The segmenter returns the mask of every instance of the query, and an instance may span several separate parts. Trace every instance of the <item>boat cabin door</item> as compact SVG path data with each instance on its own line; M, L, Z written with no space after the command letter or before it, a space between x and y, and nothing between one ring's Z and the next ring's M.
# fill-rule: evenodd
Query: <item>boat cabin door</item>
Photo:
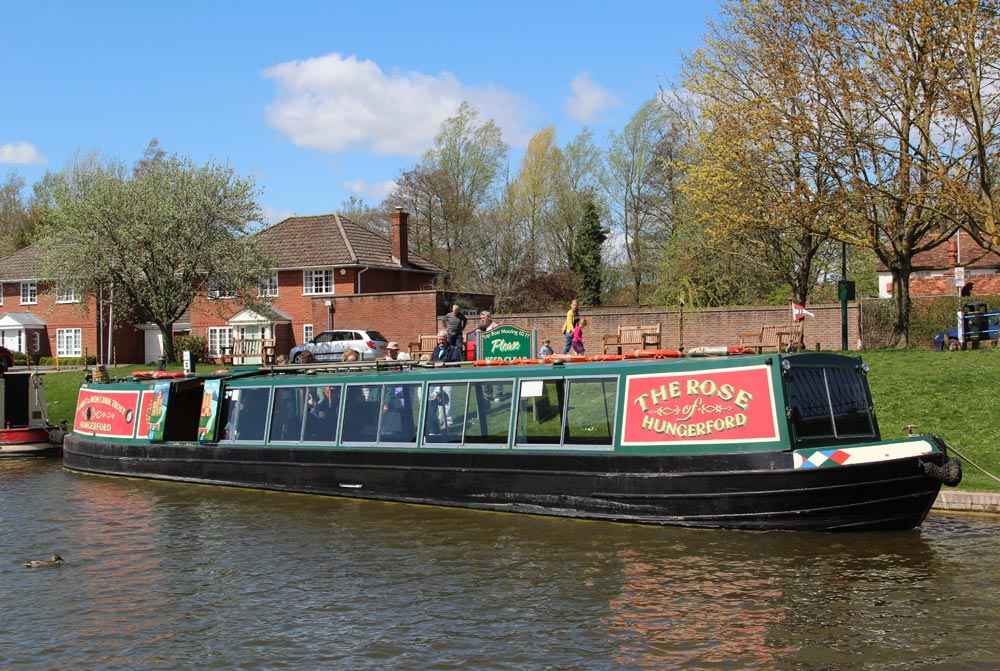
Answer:
M33 373L14 373L6 372L0 378L0 427L39 427L48 427L46 404L42 377Z

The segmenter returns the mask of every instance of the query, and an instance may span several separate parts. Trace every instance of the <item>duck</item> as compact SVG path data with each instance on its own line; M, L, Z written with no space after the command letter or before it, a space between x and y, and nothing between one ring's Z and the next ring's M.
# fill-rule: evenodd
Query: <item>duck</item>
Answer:
M24 566L30 568L38 568L59 566L63 564L64 560L58 554L54 554L50 560L33 560L25 563Z

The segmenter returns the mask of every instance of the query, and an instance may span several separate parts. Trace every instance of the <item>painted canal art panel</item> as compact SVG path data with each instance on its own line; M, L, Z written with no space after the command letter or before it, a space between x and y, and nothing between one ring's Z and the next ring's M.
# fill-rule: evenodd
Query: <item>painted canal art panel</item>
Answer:
M151 390L143 392L140 406L138 430L137 436L151 440L163 440L165 428L170 388L170 382L158 382Z
M135 432L139 394L139 390L113 391L96 388L81 388L78 397L77 409L74 420L74 431L97 436L128 438L134 437Z
M779 437L772 380L769 367L762 365L697 372L693 371L626 376L625 407L621 444L636 446L668 443L673 444L754 443L777 441Z
M197 435L199 441L209 441L214 440L219 408L219 400L221 385L221 381L217 379L206 380L204 384L203 395L199 419L199 426Z

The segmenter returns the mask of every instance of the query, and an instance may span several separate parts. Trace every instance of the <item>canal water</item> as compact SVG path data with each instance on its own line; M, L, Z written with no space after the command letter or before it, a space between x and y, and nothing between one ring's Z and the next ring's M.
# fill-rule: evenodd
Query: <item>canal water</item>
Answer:
M0 670L295 669L373 670L890 669L996 669L1000 660L1000 518L932 515L920 531L864 534L758 533L654 528L81 475L65 471L57 460L0 460ZM60 568L27 569L22 563L57 553L67 560Z

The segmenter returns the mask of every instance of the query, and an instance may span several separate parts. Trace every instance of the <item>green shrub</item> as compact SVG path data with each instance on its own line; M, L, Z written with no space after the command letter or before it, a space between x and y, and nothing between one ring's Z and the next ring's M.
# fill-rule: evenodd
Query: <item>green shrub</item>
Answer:
M39 357L38 361L38 365L47 366L54 366L58 364L60 366L73 366L96 365L97 360L96 355L89 355L85 357Z
M207 345L207 341L204 336L190 335L176 335L173 340L174 344L174 350L178 360L182 357L182 352L187 351L191 352L192 363L202 363L206 361Z

